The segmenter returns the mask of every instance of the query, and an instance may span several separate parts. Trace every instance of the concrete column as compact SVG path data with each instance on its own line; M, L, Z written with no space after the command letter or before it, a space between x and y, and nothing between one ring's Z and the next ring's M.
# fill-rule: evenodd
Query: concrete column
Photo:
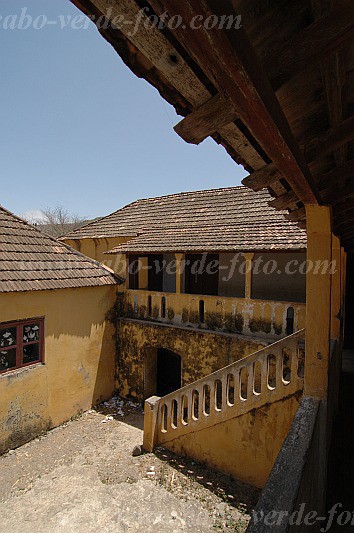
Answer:
M331 339L335 339L339 341L341 337L341 283L342 272L341 271L342 263L340 242L338 237L334 236L332 238L332 262L333 266L332 271L331 300Z
M180 294L184 292L184 268L185 254L180 253L176 253L175 255L176 265L176 294Z
M148 288L148 257L139 257L139 273L138 277L139 283L139 289L143 289L147 290Z
M246 300L251 298L252 286L252 261L254 257L254 253L244 253L245 261L245 271L246 269L245 278L245 296Z
M304 392L306 396L314 396L326 402L328 390L328 373L331 319L331 281L330 266L332 254L331 212L329 207L314 205L306 205L307 223L307 257L309 270L306 276L306 349L305 372L305 387ZM325 266L327 261L327 269Z

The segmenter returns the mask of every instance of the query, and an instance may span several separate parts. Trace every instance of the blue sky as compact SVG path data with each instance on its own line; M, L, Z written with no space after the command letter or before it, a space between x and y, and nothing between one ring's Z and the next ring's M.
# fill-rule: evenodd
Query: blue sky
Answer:
M180 119L175 112L148 83L135 77L105 40L101 37L93 24L87 29L60 28L60 24L46 26L42 29L5 29L5 16L20 14L24 6L30 16L46 15L49 20L60 20L59 16L74 16L80 12L67 0L0 0L0 14L1 112L0 141L1 179L0 203L17 214L62 205L70 212L89 218L107 214L136 199L184 191L238 185L246 172L232 161L223 148L209 139L197 147L185 143L173 132L173 127Z

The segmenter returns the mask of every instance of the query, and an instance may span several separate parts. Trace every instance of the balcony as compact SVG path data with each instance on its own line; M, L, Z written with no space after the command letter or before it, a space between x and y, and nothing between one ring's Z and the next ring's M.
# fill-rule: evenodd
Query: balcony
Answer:
M246 335L272 339L280 339L305 327L305 303L262 300L257 299L201 295L143 290L137 290L127 289L124 294L123 317L152 321L172 325Z

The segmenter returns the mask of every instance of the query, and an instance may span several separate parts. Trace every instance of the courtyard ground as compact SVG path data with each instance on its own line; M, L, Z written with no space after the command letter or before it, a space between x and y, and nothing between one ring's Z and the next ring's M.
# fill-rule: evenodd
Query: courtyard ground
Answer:
M133 447L142 443L143 414L140 407L118 399L114 399L90 411L37 439L0 457L0 533L42 533L139 532L170 533L182 531L200 533L215 531L244 531L249 519L249 515L258 497L258 491L188 460L182 459L162 449L158 449L155 454L132 455Z

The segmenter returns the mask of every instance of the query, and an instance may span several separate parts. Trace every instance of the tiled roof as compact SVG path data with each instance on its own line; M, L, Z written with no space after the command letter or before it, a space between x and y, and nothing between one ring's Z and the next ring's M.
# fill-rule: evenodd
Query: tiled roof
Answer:
M25 222L0 206L0 292L11 292L69 288L111 285L119 282L111 271L97 262L82 255L65 244L58 241Z
M306 232L293 223L284 219L284 212L275 210L267 204L272 198L266 190L256 193L244 187L227 188L183 193L154 198L139 200L107 216L73 232L64 238L73 239L127 236L133 237L128 243L118 246L116 250L124 252L203 251L239 250L290 249L298 250L306 248Z
M209 226L198 228L169 229L162 231L156 230L145 233L124 244L119 245L108 253L132 253L137 252L142 253L165 252L202 252L206 251L223 252L238 251L242 252L251 251L292 250L297 251L306 249L306 236L302 235L302 230L298 230L300 234L296 236L294 232L288 228L282 228L275 224L258 224L251 227L247 223L231 226Z

